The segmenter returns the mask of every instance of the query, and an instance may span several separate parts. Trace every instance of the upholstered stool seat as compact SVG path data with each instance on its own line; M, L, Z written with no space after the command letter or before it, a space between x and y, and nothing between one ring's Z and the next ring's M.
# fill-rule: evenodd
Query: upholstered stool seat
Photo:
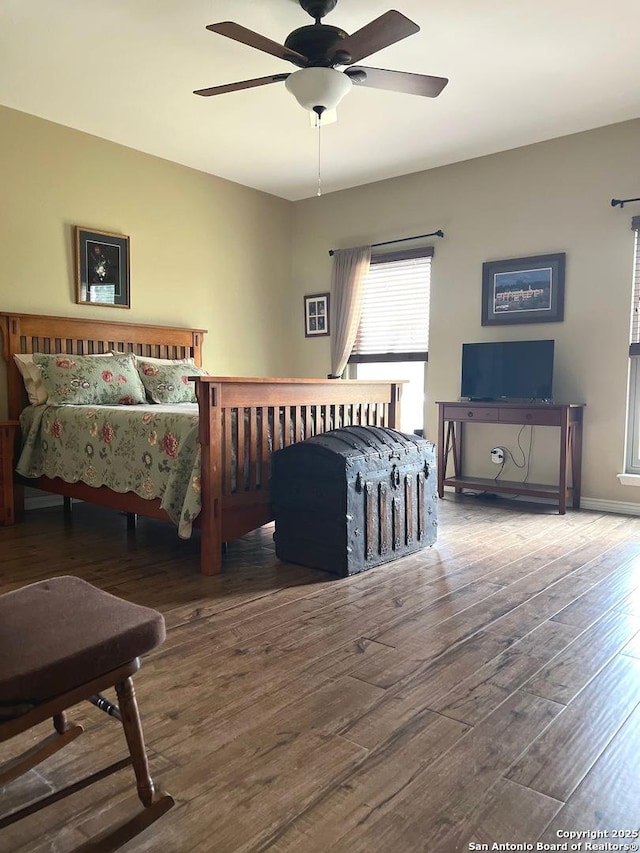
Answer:
M155 610L122 600L76 577L59 577L29 585L0 596L0 742L6 741L51 717L56 731L38 745L0 767L0 787L17 778L53 754L83 732L82 727L68 722L65 709L86 699L122 722L130 756L0 819L0 830L32 813L129 765L133 765L139 798L146 809L125 824L86 845L87 850L106 851L116 849L145 828L173 805L173 798L157 789L150 776L137 704L131 676L139 669L141 656L159 645L165 638L164 618ZM108 687L115 687L119 707L99 694Z
M154 610L124 601L76 577L59 577L30 585L0 596L0 704L36 703L56 696L119 667L148 652L162 643L165 637L163 616Z

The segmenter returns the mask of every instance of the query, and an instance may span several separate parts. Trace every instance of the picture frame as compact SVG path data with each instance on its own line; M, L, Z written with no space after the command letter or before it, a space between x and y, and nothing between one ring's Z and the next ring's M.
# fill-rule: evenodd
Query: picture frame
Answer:
M130 281L129 236L75 226L74 240L75 244L77 303L111 307L130 308Z
M561 322L564 318L564 298L566 253L556 253L527 257L487 262L483 263L482 284L482 326L550 322Z
M305 337L311 337L327 336L330 334L329 323L329 293L319 293L321 294L304 295L304 309Z

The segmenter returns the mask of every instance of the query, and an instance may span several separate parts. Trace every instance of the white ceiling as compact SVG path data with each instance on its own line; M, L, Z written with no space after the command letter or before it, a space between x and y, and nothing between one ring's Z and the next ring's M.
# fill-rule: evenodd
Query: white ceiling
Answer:
M284 61L207 31L205 25L230 19L282 43L290 31L313 21L293 0L0 0L0 103L293 201L311 196L316 192L317 132L282 83L210 98L194 96L192 89L296 70ZM325 21L351 33L393 7L421 25L421 32L364 60L361 64L448 77L451 81L437 100L357 87L341 102L338 121L322 131L322 181L324 193L462 160L640 116L640 3L636 0L608 0L604 3L564 0L341 0Z

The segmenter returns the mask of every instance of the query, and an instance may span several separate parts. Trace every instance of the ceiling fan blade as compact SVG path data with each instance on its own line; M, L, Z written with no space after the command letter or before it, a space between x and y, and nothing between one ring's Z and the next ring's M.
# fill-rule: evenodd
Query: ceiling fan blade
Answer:
M357 62L370 55L413 34L419 32L420 27L398 11L390 10L338 43L337 47L340 54L344 52L350 56L350 60L344 64L349 64Z
M308 58L303 55L234 22L222 22L206 26L207 30L220 34L234 40L298 65L303 66L307 64Z
M195 94L207 97L245 89L252 88L286 80L290 75L285 73L233 83L197 90L194 91Z
M344 72L358 85L427 97L437 97L448 83L448 78L444 78L413 73L359 66L353 66ZM362 72L367 76L360 80Z

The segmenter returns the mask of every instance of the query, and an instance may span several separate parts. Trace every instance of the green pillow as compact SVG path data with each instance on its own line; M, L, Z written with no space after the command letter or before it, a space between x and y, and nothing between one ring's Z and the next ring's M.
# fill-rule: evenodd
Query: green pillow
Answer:
M100 405L118 404L131 405L145 402L145 390L137 371L132 355L113 356L102 358L86 356L59 354L55 355L43 354L34 354L34 363L39 366L43 384L48 394L48 403L55 404Z
M189 376L206 375L206 371L196 365L192 362L186 361L172 364L138 363L138 370L148 396L153 402L162 404L173 403L196 402L195 386L193 382L189 381Z

